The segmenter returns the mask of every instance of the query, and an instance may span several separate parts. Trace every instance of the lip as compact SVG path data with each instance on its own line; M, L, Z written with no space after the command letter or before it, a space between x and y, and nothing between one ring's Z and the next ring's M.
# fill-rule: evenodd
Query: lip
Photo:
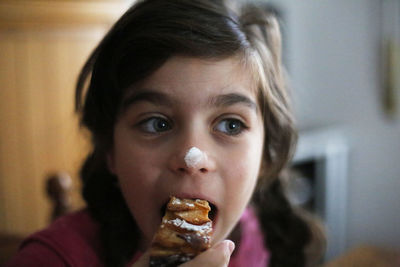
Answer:
M196 193L190 194L192 193L175 193L177 194L173 194L170 196L174 196L178 198L185 199L200 199L205 200L214 204L215 206L215 202L212 198L202 194Z

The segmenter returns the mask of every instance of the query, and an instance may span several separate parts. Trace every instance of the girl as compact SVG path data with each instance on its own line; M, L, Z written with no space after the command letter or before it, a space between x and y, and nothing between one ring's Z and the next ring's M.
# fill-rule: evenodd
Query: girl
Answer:
M212 0L145 0L137 3L122 16L90 56L79 77L76 93L76 109L81 115L81 123L92 132L93 149L82 167L83 194L89 209L61 218L47 229L30 237L22 246L21 251L9 266L130 266L148 266L148 247L161 221L163 207L170 196L206 199L212 206L213 231L212 247L182 266L306 266L306 248L311 242L310 226L291 208L284 195L278 176L290 157L295 139L295 133L282 73L279 28L273 12L267 7L246 5L235 12L222 1ZM185 157L192 148L202 155L194 164L189 164ZM90 78L87 89L85 85Z

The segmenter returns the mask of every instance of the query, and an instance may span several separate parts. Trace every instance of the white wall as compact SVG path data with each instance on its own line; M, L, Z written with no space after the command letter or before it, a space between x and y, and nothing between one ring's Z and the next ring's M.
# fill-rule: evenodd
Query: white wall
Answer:
M382 93L380 67L381 9L380 5L381 1L373 0L273 0L283 13L285 20L284 30L286 35L287 59L293 91L297 116L300 127L304 129L336 125L345 131L350 145L350 157L348 179L347 232L347 248L365 243L400 248L400 111L395 119L388 119L383 112L381 101Z

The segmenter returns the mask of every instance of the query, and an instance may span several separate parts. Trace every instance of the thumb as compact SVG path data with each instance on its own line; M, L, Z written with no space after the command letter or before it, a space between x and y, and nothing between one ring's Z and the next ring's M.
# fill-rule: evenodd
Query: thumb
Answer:
M236 245L230 240L225 240L218 243L213 247L200 254L190 261L179 266L184 267L201 267L205 266L214 267L224 267L228 266L231 255Z

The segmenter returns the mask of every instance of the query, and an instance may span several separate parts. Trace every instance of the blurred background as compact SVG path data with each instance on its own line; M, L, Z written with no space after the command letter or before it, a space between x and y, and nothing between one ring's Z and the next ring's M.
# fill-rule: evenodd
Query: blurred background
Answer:
M80 196L80 188L78 172L82 161L90 148L87 135L79 129L78 120L74 113L74 89L78 73L93 48L116 19L128 8L129 2L118 0L0 0L0 7L0 230L0 265L14 251L21 238L49 224L53 216L53 210L64 212L82 207L83 202ZM67 194L60 192L61 187L67 190Z
M300 134L299 146L292 164L293 169L289 195L292 201L313 211L326 224L328 239L327 260L333 259L352 248L365 245L388 249L400 249L400 119L400 0L269 0L279 11L282 20L284 45L284 61L287 68ZM89 148L87 134L81 131L73 111L75 81L84 61L105 32L132 1L115 0L0 0L0 233L5 236L21 237L46 226L51 219L52 207L46 189L49 177L59 172L66 173L71 177L69 206L74 210L82 206L78 174L81 162Z
M300 161L300 172L297 176L310 179L316 199L320 201L314 208L327 224L328 244L327 258L332 258L351 248L364 244L368 244L381 247L400 248L400 160L400 0L318 0L304 0L300 1L282 0L271 1L278 10L282 18L284 45L284 59L289 73L296 114L300 131L300 142L295 160Z

